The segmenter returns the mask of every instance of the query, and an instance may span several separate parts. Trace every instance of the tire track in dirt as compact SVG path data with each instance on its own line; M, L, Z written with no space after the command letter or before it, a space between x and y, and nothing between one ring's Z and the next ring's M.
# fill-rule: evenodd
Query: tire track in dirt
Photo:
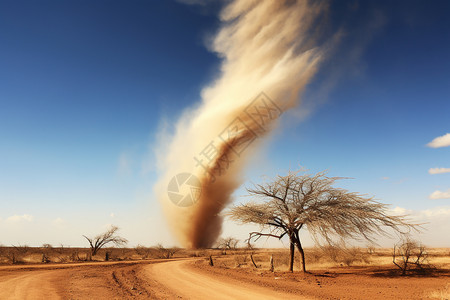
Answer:
M151 298L147 287L140 287L146 284L136 276L136 271L140 266L149 262L131 262L121 263L113 262L109 263L66 264L50 265L10 266L0 267L0 299L114 299L135 298L138 296L143 299Z
M124 295L129 296L133 298L143 298L147 299L152 298L156 298L156 296L149 281L141 278L140 274L140 270L142 267L142 265L138 265L136 266L130 267L112 271L111 276L112 279L117 288L121 290Z
M52 271L40 271L29 273L23 273L18 276L14 275L5 276L0 278L0 299L61 299L58 289L53 283L54 273L62 272L58 270Z
M0 268L0 299L94 299L98 300L107 299L246 299L306 299L292 294L277 292L270 288L258 286L258 284L244 283L225 275L218 275L197 269L192 265L197 259L183 259L179 260L161 260L119 263L97 263L66 266L62 265L35 267L21 267Z

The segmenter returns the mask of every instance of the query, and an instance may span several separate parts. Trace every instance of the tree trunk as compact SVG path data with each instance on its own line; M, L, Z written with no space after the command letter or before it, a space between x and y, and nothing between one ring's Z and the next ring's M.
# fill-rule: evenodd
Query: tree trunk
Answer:
M294 256L295 246L293 241L291 241L290 244L290 262L289 271L292 272L293 272Z
M295 242L299 251L301 255L302 265L302 271L305 272L306 272L305 259L304 251L301 244L300 239L299 233L298 230L295 234L296 237Z

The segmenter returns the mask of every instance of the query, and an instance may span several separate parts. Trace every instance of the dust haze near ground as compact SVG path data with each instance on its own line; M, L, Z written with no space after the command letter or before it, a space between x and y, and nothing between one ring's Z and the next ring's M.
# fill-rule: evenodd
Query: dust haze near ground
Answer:
M219 213L232 201L231 195L242 183L242 173L250 156L255 152L261 143L253 140L268 135L276 125L276 119L266 120L264 129L244 116L244 111L251 101L263 91L283 111L298 105L301 93L313 77L326 54L326 46L318 44L321 25L320 21L327 7L322 2L296 1L259 1L237 0L227 5L221 12L222 25L209 47L222 59L219 76L208 86L202 90L200 103L197 107L186 110L175 126L174 134L168 137L166 133L161 133L162 138L157 153L161 175L155 187L155 191L162 205L170 226L182 246L195 248L210 247L221 233L223 220ZM201 182L202 191L196 204L188 207L180 207L171 202L167 193L168 184L174 176L184 172L194 174ZM217 152L213 160L204 166L193 160L213 143ZM234 136L228 140L217 139L236 120L246 125L233 132ZM237 156L228 142L250 145ZM235 155L224 171L223 160L233 155Z

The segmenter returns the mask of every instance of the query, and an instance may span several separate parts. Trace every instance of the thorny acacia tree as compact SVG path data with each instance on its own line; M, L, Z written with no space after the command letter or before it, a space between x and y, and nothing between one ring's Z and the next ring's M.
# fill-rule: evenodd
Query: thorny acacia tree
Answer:
M116 246L120 246L124 245L128 243L128 240L122 237L118 236L116 236L116 232L120 229L116 226L111 226L107 231L94 237L95 238L90 238L84 235L82 236L87 239L90 245L91 253L92 256L95 256L100 249L106 245L110 243L112 243L116 245Z
M247 190L250 196L262 198L263 202L252 202L233 207L228 214L232 219L241 223L252 223L261 225L261 231L250 233L249 240L257 240L263 236L281 239L286 235L290 240L290 264L289 271L293 271L294 254L296 246L300 253L302 261L302 271L306 271L304 251L301 244L299 230L307 228L317 243L321 237L331 245L337 237L341 240L363 238L370 241L373 234L379 234L388 235L384 228L390 228L397 232L403 233L402 229L406 230L415 229L415 225L407 223L405 216L391 216L387 214L387 206L363 195L331 186L342 177L328 177L326 172L322 172L312 175L306 174L301 171L290 172L285 176L277 176L273 181L257 184Z

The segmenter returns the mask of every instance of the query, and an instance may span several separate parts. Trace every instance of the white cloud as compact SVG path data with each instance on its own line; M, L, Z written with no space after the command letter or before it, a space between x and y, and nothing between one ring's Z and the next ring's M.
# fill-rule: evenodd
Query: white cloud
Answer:
M394 215L408 215L418 220L424 221L428 221L428 222L432 221L432 218L437 218L450 216L450 207L446 206L442 207L436 207L423 210L417 210L419 211L411 210L401 207L395 207L394 209L390 209L389 212Z
M445 217L450 216L450 207L446 206L442 207L435 207L427 209L421 210L412 210L401 207L396 207L392 209L389 210L389 213L393 215L408 215L418 220L424 221L432 221L432 218L439 217Z
M433 217L450 216L450 208L440 207L436 207L438 208L434 208L421 211L420 212L419 216L421 215L425 217L431 218Z
M25 221L29 222L33 221L33 216L28 214L24 214L22 215L15 215L11 216L6 219L7 222L16 222Z
M61 218L59 217L55 219L55 221L54 219L52 223L57 226L60 225L62 225L64 222L65 221Z
M441 199L450 199L450 189L446 190L448 191L441 191L437 190L432 193L429 197L429 198L434 200Z
M430 168L428 172L430 173L428 174L437 174L450 173L450 168Z
M435 148L445 147L450 146L450 133L447 133L447 134L437 137L427 144L428 147Z
M395 215L402 215L412 212L404 208L400 207L399 208L398 206L394 208L389 210L390 212L391 213Z
M112 211L110 214L111 219L112 218L116 217L115 216L115 215Z
M412 237L417 240L426 245L432 247L449 247L449 241L445 239L442 239L442 236L446 236L448 233L448 228L450 228L450 206L441 206L439 207L434 207L426 209L414 211L405 209L406 213L411 216L411 219L413 223L415 222L421 224L421 232L417 233L411 232Z

